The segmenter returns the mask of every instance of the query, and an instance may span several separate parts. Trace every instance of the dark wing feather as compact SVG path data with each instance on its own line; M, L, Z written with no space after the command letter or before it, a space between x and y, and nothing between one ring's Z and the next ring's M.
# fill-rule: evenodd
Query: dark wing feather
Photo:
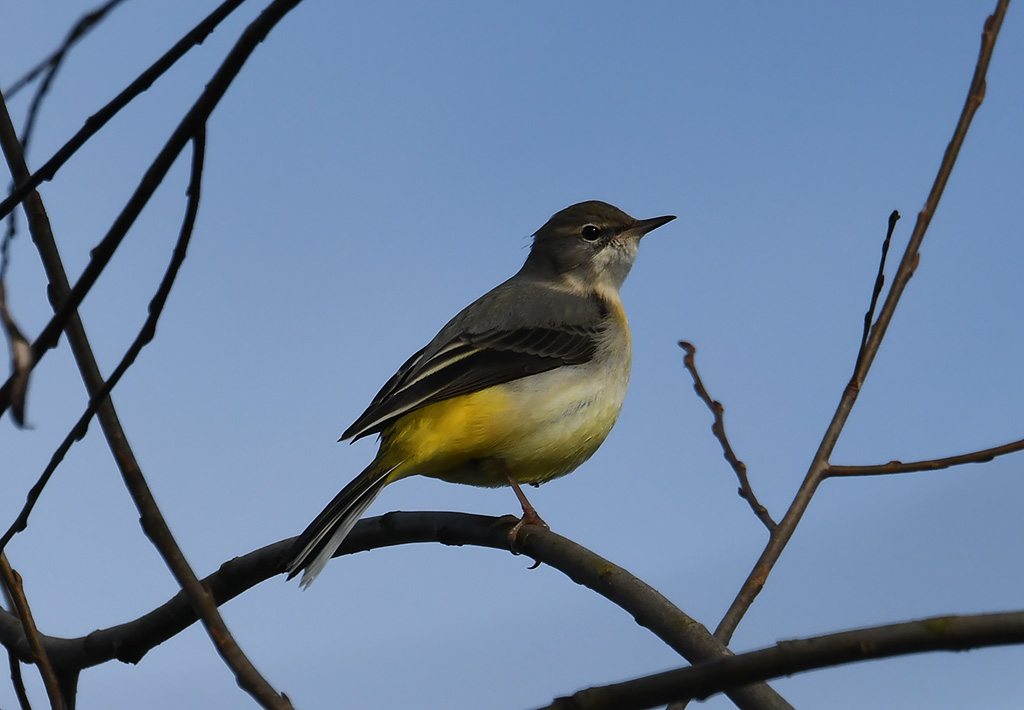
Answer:
M430 404L564 366L586 363L594 357L601 329L595 324L586 326L516 328L509 330L495 329L480 333L465 333L441 348L432 357L424 358L425 349L418 352L387 382L365 411L343 434L342 439L358 438L381 431L400 416Z

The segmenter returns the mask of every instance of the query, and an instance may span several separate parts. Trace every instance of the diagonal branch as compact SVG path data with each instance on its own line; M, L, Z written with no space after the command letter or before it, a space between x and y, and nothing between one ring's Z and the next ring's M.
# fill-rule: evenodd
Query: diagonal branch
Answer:
M75 287L70 291L37 193L31 193L25 200L38 204L38 212L27 204L30 219L45 227L45 238L41 239L32 231L37 244L45 243L52 253L40 246L40 251L51 280L52 292L62 305L35 344L47 343L46 332L56 328L49 341L55 342L64 321L77 321L77 306L99 274L184 145L190 140L196 145L192 186L198 188L196 168L201 171L205 121L256 46L299 0L275 0L243 33L193 106L171 136L105 238L93 252L93 258ZM108 398L102 400L98 409L99 419L117 464L140 513L143 529L153 542L201 617L218 651L235 673L240 685L266 708L291 708L291 704L265 681L234 641L210 596L189 566L161 514ZM79 339L69 328L69 340L92 397L102 388L103 382L83 330ZM19 146L15 146L18 154L12 162L12 173L20 184L28 174Z
M885 267L889 249L896 224L901 217L898 211L894 210L889 216L887 233L882 245L880 261L869 307L864 317L864 324L861 342L854 371L858 369L863 358L866 350L879 298L882 292L885 280Z
M914 229L881 310L858 360L852 378L844 390L832 419L812 460L805 478L785 515L770 536L769 541L715 632L716 639L727 645L736 627L759 593L776 562L792 536L828 466L828 461L856 401L861 387L881 344L902 294L918 264L920 246L946 185L971 122L985 95L985 77L1009 0L999 0L994 12L985 22L978 59L967 97L951 140L947 147L928 197L918 216Z
M163 55L98 112L89 117L79 131L33 174L24 181L19 181L9 196L0 203L0 219L10 213L31 192L44 182L53 178L59 168L115 115L136 97L145 91L193 47L198 45L245 0L226 0L177 42Z
M45 62L43 69L43 77L29 104L26 121L22 134L22 142L23 150L27 153L42 103L48 93L68 51L106 16L111 11L125 0L108 0L105 4L85 14L75 23L62 44Z
M713 414L712 432L719 441L723 450L724 457L732 467L740 483L738 495L746 500L755 514L770 532L775 529L776 525L769 512L757 499L750 484L745 463L738 459L725 433L724 420L724 409L720 402L713 400L707 391L697 370L695 362L695 346L685 341L680 341L679 345L684 351L684 365L694 379L694 389Z
M3 551L13 536L26 528L30 514L43 490L73 444L85 436L89 423L98 410L107 400L110 393L134 362L141 351L154 337L157 323L161 315L168 296L186 255L197 215L202 161L202 140L196 146L200 152L194 164L192 185L189 189L189 199L183 224L169 264L159 286L148 307L149 314L139 332L112 373L92 396L86 409L55 451L43 472L28 493L26 501L14 522L0 538L0 551ZM55 252L53 257L59 260L59 256Z
M63 710L65 705L58 679L41 639L25 594L20 575L11 566L6 555L0 551L0 578L14 608L15 608L31 652L33 661L36 665L43 679L45 688L53 710Z
M72 46L82 39L112 10L124 0L108 0L107 2L81 16L68 33L65 39L57 49L14 82L7 88L6 92L8 99L12 97L43 73L48 72L47 76L43 78L43 84L48 84L52 79L53 75Z
M146 535L155 546L201 619L218 652L237 677L239 685L257 700L263 707L278 710L290 710L292 706L287 698L277 693L257 670L235 641L218 610L211 594L194 573L173 536L152 494L151 490L119 424L104 413L105 407L100 409L100 422L126 486L140 514L140 522ZM186 235L191 232L198 204L200 179L202 173L205 139L205 132L201 127L194 140L195 151L191 181L189 187L189 206L183 231Z
M8 650L8 655L9 667L13 688L18 699L21 710L32 710L24 683L19 660L12 650Z
M55 346L61 332L110 260L130 228L185 146L206 121L250 55L281 18L302 0L275 0L249 25L205 87L202 93L173 132L142 178L138 186L104 237L91 252L91 259L75 285L59 303L55 314L32 345L33 363L38 363L47 350ZM9 203L27 186L33 184L33 178L27 177L27 173L25 178L15 178L20 187L2 205ZM9 381L0 390L0 414L9 404Z

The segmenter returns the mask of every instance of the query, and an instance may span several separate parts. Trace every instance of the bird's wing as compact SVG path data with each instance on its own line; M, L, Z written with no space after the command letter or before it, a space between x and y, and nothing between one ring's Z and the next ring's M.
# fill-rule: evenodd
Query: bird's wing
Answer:
M494 328L478 333L463 332L439 345L436 340L412 356L384 386L361 416L346 430L341 439L358 438L381 431L398 417L432 403L568 365L586 363L594 357L603 328L599 319L575 326L549 324L539 327Z

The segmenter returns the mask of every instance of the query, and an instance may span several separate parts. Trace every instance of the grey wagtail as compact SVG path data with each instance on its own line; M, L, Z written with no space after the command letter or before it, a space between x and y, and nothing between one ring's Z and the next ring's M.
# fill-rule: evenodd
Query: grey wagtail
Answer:
M283 565L289 579L304 570L301 586L310 585L362 515L388 483L416 474L458 483L489 487L511 485L520 501L524 516L509 534L512 539L524 523L545 525L520 489L519 483L539 484L571 472L590 457L607 437L620 413L626 393L631 363L631 338L619 291L636 257L641 236L675 219L674 215L637 220L610 204L588 200L557 212L534 235L531 251L520 271L457 314L424 348L415 353L381 389L363 414L342 434L341 441L379 433L380 445L375 459L332 500L291 546Z

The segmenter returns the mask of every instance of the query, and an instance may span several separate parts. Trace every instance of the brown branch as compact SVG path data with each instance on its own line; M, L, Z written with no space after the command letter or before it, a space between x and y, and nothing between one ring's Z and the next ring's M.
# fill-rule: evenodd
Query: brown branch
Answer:
M963 464L991 462L996 457L1024 450L1024 438L1004 445L949 457L905 463L898 461L892 461L885 464L854 466L845 466L829 465L822 474L824 478L864 476L896 474L939 470Z
M776 562L792 536L828 466L828 461L856 401L861 387L881 344L902 294L919 263L919 249L950 175L972 119L985 95L985 77L1009 0L999 0L995 11L985 22L978 59L966 100L951 140L946 149L936 177L924 206L918 215L917 221L880 313L855 368L854 374L844 390L832 419L812 460L807 473L784 517L773 531L766 546L716 630L715 637L727 646L736 627L759 593Z
M933 617L914 621L865 628L803 639L782 641L774 646L690 667L676 669L621 683L582 690L568 698L561 698L540 710L642 710L676 700L703 699L737 685L862 661L927 652L962 650L1024 643L1024 611L960 616Z
M712 431L722 447L724 456L736 474L740 484L738 495L746 500L755 514L770 532L775 529L776 525L769 512L757 499L750 484L746 466L735 454L725 432L724 421L724 409L721 403L711 398L704 385L695 364L695 346L685 341L679 341L679 345L684 351L684 365L691 375L694 382L694 389L699 397L707 406L714 416Z
M21 576L11 566L5 553L0 553L0 577L15 609L30 649L32 658L40 673L52 708L56 710L63 710L65 705L58 679L42 642L23 588Z
M604 596L635 618L638 622L690 661L698 662L730 655L699 622L695 621L650 587L611 562L561 536L534 526L525 526L517 538L517 544L529 556L560 571L578 583ZM359 521L335 556L403 544L433 542L455 546L472 545L508 552L508 532L517 519L444 512L396 512ZM136 664L148 651L194 623L198 617L182 591L166 603L138 619L75 639L43 638L54 663L67 668L85 668L115 659ZM293 543L289 538L228 561L202 581L217 604L223 604L266 579L280 574L281 557ZM791 707L766 684L754 684L730 691L729 696L741 708L787 708ZM23 654L26 650L17 621L0 611L0 643Z

